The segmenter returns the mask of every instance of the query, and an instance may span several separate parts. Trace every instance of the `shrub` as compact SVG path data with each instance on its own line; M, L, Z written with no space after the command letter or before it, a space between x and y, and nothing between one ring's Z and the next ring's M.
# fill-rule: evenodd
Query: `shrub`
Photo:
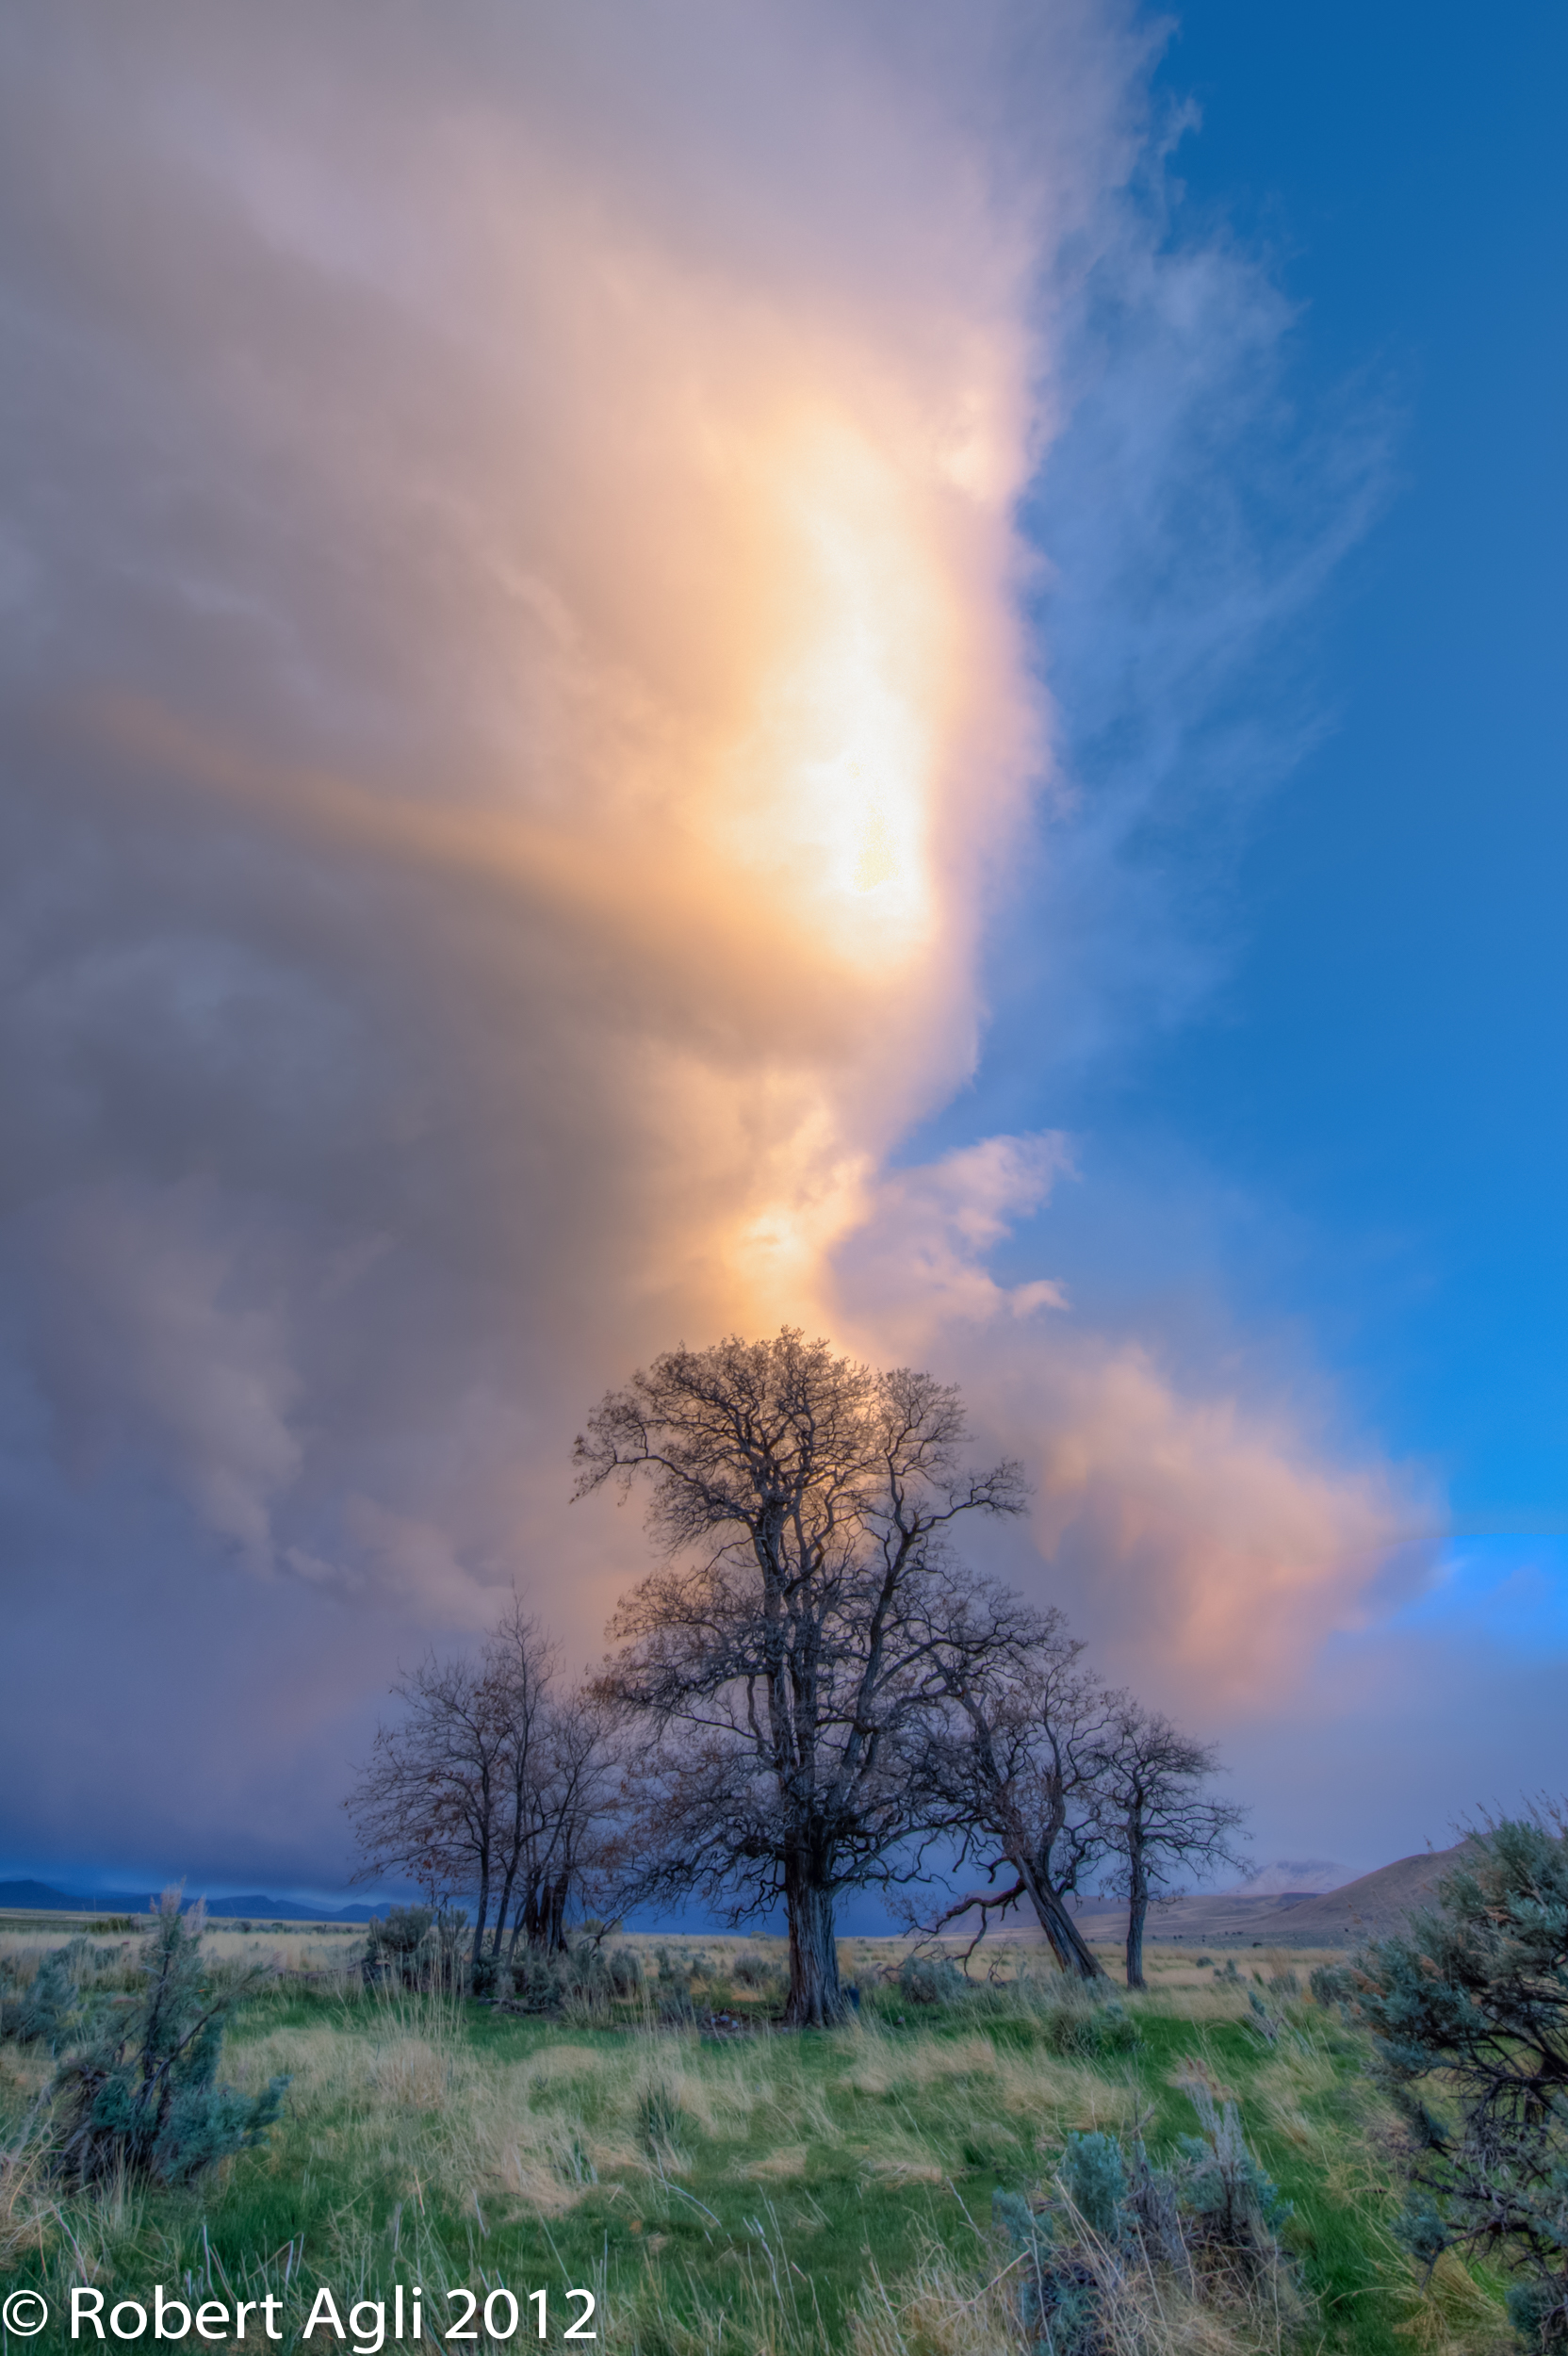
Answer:
M566 1988L592 1993L609 1993L612 1986L608 1958L597 1945L580 1945L560 1952L556 1957Z
M1115 2241L1121 2232L1128 2186L1127 2172L1118 2137L1099 2132L1070 2135L1063 2157L1060 2175L1063 2186L1081 2217L1102 2240Z
M471 1967L470 1980L471 1993L479 2000L505 1999L514 1993L514 1971L505 1958L493 1953L482 1955Z
M1058 2163L1057 2181L1073 2217L1108 2246L1138 2242L1170 2258L1216 2249L1233 2257L1273 2256L1278 2229L1292 2213L1246 2144L1235 2103L1218 2104L1202 2083L1182 2082L1199 2115L1200 2135L1181 2137L1175 2161L1165 2168L1153 2168L1139 2138L1127 2156L1116 2135L1098 2132L1070 2135Z
M1041 2356L1102 2356L1127 2344L1119 2315L1121 2304L1162 2278L1187 2298L1202 2295L1205 2282L1228 2300L1251 2284L1273 2294L1287 2285L1274 2232L1289 2212L1246 2146L1233 2103L1217 2106L1208 2087L1187 2085L1202 2132L1184 2139L1175 2162L1164 2168L1152 2167L1140 2138L1126 2150L1114 2135L1097 2132L1070 2135L1059 2157L1053 2192L1035 2202L1008 2190L993 2195L993 2222L1013 2249L1018 2316L1028 2347Z
M1513 2282L1507 2294L1507 2309L1511 2322L1528 2348L1539 2350L1560 2348L1564 2342L1564 2305L1555 2284L1548 2281L1524 2280Z
M912 1954L905 1958L898 1974L898 1987L905 2000L911 2004L927 2007L950 2004L969 1993L971 1984L947 1956Z
M514 1959L512 1969L514 2000L530 2013L546 2013L557 2010L563 2005L567 1990L564 1959L534 1949L526 1949Z
M274 2079L264 2095L253 2098L216 2081L227 2021L257 1977L207 1966L201 1952L204 1924L200 1910L182 1918L176 1892L169 1892L141 1948L140 1970L146 1983L139 1998L95 2019L85 2015L80 2038L61 2052L48 2096L60 2122L59 2168L78 2184L116 2175L180 2184L241 2149L260 2144L279 2110L286 2079Z
M1309 1975L1308 1988L1313 2000L1326 2009L1344 2004L1353 1992L1349 1977L1341 1966L1325 1965L1315 1968Z
M1059 2004L1051 2004L1039 2017L1044 2040L1051 2050L1067 2057L1102 2058L1134 2052L1143 2040L1138 2022L1118 2000Z
M53 2053L71 2038L71 2033L80 2022L79 1975L88 1941L79 1939L44 1956L17 2011L15 2034L20 2042L45 2042Z
M609 2021L616 1987L608 1957L597 1944L590 1946L579 1946L549 1958L558 1977L562 2002L568 2011L580 2019L603 2022Z
M992 2198L992 2220L1014 2250L1018 2275L1017 2310L1029 2348L1051 2356L1093 2356L1102 2345L1097 2278L1093 2269L1080 2258L1054 2250L1051 2221L1021 2195L999 2189Z
M124 1978L122 1950L94 1947L88 1937L80 1934L64 1946L47 1953L36 1966L31 1978L0 2005L0 2035L24 2043L41 2042L57 2053L63 2046L80 2041L101 2007L106 1981ZM8 1961L0 1965L0 1978L16 1990L24 1973Z
M1101 2356L1107 2349L1101 2270L1081 2247L1057 2243L1051 2214L1037 2209L1021 2195L999 2191L993 2197L993 2221L1006 2236L1018 2263L1017 2312L1033 2356Z
M367 1927L366 1947L362 1968L366 1982L391 1981L407 1988L419 1986L419 1959L435 1917L433 1909L425 1906L393 1906L383 1920L372 1919Z
M639 1995L644 1986L644 1972L641 1961L635 1951L625 1946L611 1951L606 1960L611 1986L615 1998L625 2000Z
M361 1969L366 1984L396 1985L411 1989L462 1990L469 1982L469 1939L466 1911L457 1908L392 1907L385 1918L368 1922Z
M1182 2137L1179 2148L1186 2165L1177 2186L1178 2201L1196 2221L1196 2239L1244 2258L1262 2258L1273 2254L1277 2230L1291 2214L1291 2207L1258 2164L1246 2143L1235 2102L1217 2104L1208 2087L1194 2080L1182 2082L1199 2115L1200 2134Z
M1541 2351L1568 2349L1568 1823L1555 1815L1490 1823L1473 1838L1468 1857L1439 1884L1437 1906L1412 1919L1404 1934L1373 1943L1323 1988L1374 2029L1382 2081L1404 2116L1413 2147L1404 2238L1429 2268L1445 2249L1492 2255L1515 2273L1509 2314L1527 2343Z
M1287 2024L1283 2014L1269 2004L1254 1987L1248 1990L1249 2004L1252 2017L1251 2026L1271 2045L1277 2044L1280 2035Z
M761 1991L776 1987L781 1976L774 1963L765 1954L743 1948L737 1955L732 1969L732 1977L736 1986L748 1990Z

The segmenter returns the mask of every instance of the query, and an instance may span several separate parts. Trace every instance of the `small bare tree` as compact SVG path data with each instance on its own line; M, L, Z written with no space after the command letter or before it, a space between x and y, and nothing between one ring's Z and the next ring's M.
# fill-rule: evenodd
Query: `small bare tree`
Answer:
M916 1769L924 1750L923 1721L939 1684L927 1606L947 1534L961 1516L1019 1512L1024 1485L1008 1463L976 1476L961 1466L965 1425L957 1392L909 1370L876 1373L787 1328L776 1339L668 1352L599 1404L577 1448L580 1494L645 1478L652 1488L647 1525L665 1563L625 1599L612 1627L621 1647L600 1683L604 1696L651 1726L657 1747L640 1775L642 1864L629 1893L645 1899L699 1890L741 1919L784 1905L790 1941L789 2019L798 2025L833 2023L842 2016L833 1917L840 1890L906 1877L930 1812Z
M612 1827L619 1813L617 1791L618 1756L612 1713L596 1693L576 1691L548 1700L534 1749L533 1776L515 1885L508 1957L514 1957L519 1941L548 1954L565 1949L569 1907L582 1908L593 1884L603 1879ZM505 1918L498 1917L497 1944L498 1953Z
M434 1903L460 1895L476 1903L469 1972L480 1966L488 1934L495 1955L501 1954L511 1918L510 1955L519 1941L549 1950L565 1944L565 1921L610 1808L612 1760L603 1706L591 1695L558 1693L555 1652L514 1601L476 1661L430 1659L392 1688L405 1707L401 1722L378 1728L370 1760L345 1803L366 1860L356 1879L394 1871L407 1873Z
M401 1724L378 1727L370 1760L345 1802L365 1861L355 1879L390 1872L404 1872L436 1904L458 1892L478 1895L471 1960L477 1966L482 1948L498 1852L511 1730L494 1683L481 1665L432 1657L391 1688L406 1708Z
M972 1857L983 1863L988 1884L963 1894L925 1926L930 1934L977 1910L983 1938L990 1918L1027 1903L1062 1970L1088 1983L1104 1977L1100 1964L1078 1929L1068 1902L1081 1874L1103 1846L1095 1790L1103 1737L1123 1697L1111 1694L1083 1665L1084 1644L1070 1637L1058 1609L1035 1610L1003 1591L987 1588L954 1600L943 1627L933 1631L948 1710L932 1736L931 1779L946 1795L958 1862Z
M1216 1750L1180 1732L1168 1719L1120 1695L1107 1726L1093 1750L1097 1829L1102 1849L1114 1861L1107 1886L1127 1896L1126 1986L1144 1988L1143 1941L1149 1904L1184 1868L1201 1873L1221 1864L1244 1865L1238 1847L1246 1808L1204 1796L1202 1788L1218 1770Z
M501 1886L496 1919L495 1945L498 1953L510 1913L516 1900L511 1948L514 1952L519 1925L529 1922L529 1944L549 1943L534 1938L531 1918L536 1909L541 1848L546 1842L548 1809L544 1794L550 1780L554 1726L551 1688L558 1668L557 1655L514 1598L485 1647L484 1677L497 1714L507 1726L499 1834Z

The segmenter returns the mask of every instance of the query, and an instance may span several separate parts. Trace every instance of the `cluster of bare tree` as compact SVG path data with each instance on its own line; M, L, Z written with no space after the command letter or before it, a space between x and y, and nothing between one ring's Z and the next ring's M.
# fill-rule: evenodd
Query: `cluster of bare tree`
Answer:
M1018 1514L1026 1490L1015 1464L968 1470L958 1393L911 1371L874 1372L788 1330L772 1340L667 1353L599 1403L577 1447L580 1494L645 1481L659 1567L623 1601L611 1629L619 1648L591 1685L558 1700L548 1651L514 1609L475 1668L432 1662L402 1683L406 1723L379 1736L374 1759L349 1804L371 1870L400 1868L431 1891L478 1892L477 1961L496 1890L493 1952L560 1941L568 1906L593 1873L617 1910L700 1898L736 1922L784 1912L790 1942L789 2020L804 2026L841 2018L834 1913L842 1892L873 1887L903 1893L973 1865L985 1878L927 1927L1031 1907L1062 1969L1087 1980L1102 1976L1068 1903L1089 1871L1128 1898L1127 1981L1141 1987L1144 1922L1153 1894L1233 1856L1242 1810L1205 1795L1214 1753L1091 1675L1062 1620L959 1563L953 1537L965 1517ZM616 1771L616 1749L636 1730L636 1774Z
M1103 1975L1067 1903L1091 1867L1103 1889L1128 1901L1125 1961L1127 1986L1142 1988L1144 1930L1151 1903L1180 1876L1243 1862L1237 1853L1245 1809L1208 1795L1204 1787L1218 1768L1216 1754L1125 1692L1105 1688L1082 1663L1083 1646L1068 1635L1059 1612L1019 1610L1007 1643L985 1656L954 1659L946 1677L947 1712L935 1726L923 1766L942 1801L957 1857L980 1860L986 1884L958 1896L926 1927L937 1930L969 1917L977 1921L976 1944L992 1915L1028 1905L1063 1970L1087 1981Z
M404 1873L438 1906L459 1895L476 1905L470 1962L476 1972L485 1953L513 1962L519 1944L550 1953L564 1947L567 1912L603 1861L615 1806L614 1757L606 1710L591 1692L561 1690L557 1655L515 1602L484 1645L480 1661L430 1659L393 1687L406 1708L401 1723L378 1729L370 1760L346 1802L364 1861L360 1876Z

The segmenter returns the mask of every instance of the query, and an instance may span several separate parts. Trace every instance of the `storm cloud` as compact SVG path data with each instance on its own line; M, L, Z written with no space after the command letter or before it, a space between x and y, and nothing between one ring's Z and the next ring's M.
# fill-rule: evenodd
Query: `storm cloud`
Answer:
M1078 294L1098 270L1152 319L1173 304L1124 195L1149 151L1148 40L1118 7L716 6L249 10L164 4L12 14L0 36L4 340L4 1349L8 1625L29 1675L7 1710L0 1775L13 1852L333 1881L343 1870L335 1798L397 1658L482 1627L513 1584L585 1659L642 1547L633 1520L566 1504L570 1438L596 1394L661 1346L793 1322L965 1380L983 1437L1018 1448L1039 1488L1033 1541L1013 1567L1197 1707L1230 1708L1283 1688L1423 1511L1388 1467L1347 1457L1290 1404L1166 1362L1156 1340L1085 1331L1062 1270L1002 1282L992 1254L1072 1167L1069 1139L997 1137L910 1170L899 1146L970 1077L986 1018L984 947L1033 859L1075 875L1080 920L1115 884L1078 807L1024 616L1045 564L1019 506L1086 385ZM1235 349L1281 328L1265 290L1232 273ZM68 1712L70 1767L38 1772ZM160 1731L175 1712L203 1773Z

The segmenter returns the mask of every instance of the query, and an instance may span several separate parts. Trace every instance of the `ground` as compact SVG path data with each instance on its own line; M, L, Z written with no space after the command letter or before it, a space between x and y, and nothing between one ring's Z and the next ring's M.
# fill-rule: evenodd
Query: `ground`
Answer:
M1273 1950L1200 1961L1188 1947L1152 1950L1149 1992L1124 2001L1138 2038L1076 2052L1040 1949L988 1941L971 1969L984 1984L949 2004L914 2004L892 1977L905 1951L893 1941L846 1939L841 1968L862 1990L859 2015L841 2032L800 2036L773 2029L782 1950L768 1940L630 1939L648 1976L642 1996L564 2019L518 2016L454 1998L362 1989L349 1966L361 1942L345 1933L222 1930L213 1945L281 1967L232 2032L222 2073L248 2088L288 2075L287 2106L265 2151L243 2153L196 2190L59 2199L20 2131L48 2062L35 2048L0 2044L0 2103L14 2159L0 2177L0 2290L42 2287L59 2314L70 2283L96 2283L111 2298L235 2300L276 2295L283 2348L341 2347L329 2327L299 2336L318 2288L331 2288L346 2328L351 2302L386 2300L389 2346L400 2283L407 2328L417 2283L428 2338L463 2323L467 2286L483 2347L484 2299L506 2291L518 2301L516 2345L537 2345L535 2290L547 2292L547 2343L558 2347L592 2292L594 2345L621 2356L956 2356L1029 2345L1014 2322L991 2196L1040 2187L1072 2129L1143 2133L1156 2156L1197 2123L1185 2079L1237 2098L1251 2146L1295 2210L1282 2231L1292 2264L1274 2312L1192 2318L1139 2348L1460 2351L1506 2347L1495 2285L1453 2272L1423 2295L1392 2236L1398 2156L1357 2035L1290 1985L1325 1957ZM695 2025L662 2023L678 1988L700 2008ZM15 1931L0 1939L18 1963L46 1939ZM499 2295L487 2312L504 2334L513 2310ZM1256 1987L1270 2017L1261 2024L1248 1995Z

